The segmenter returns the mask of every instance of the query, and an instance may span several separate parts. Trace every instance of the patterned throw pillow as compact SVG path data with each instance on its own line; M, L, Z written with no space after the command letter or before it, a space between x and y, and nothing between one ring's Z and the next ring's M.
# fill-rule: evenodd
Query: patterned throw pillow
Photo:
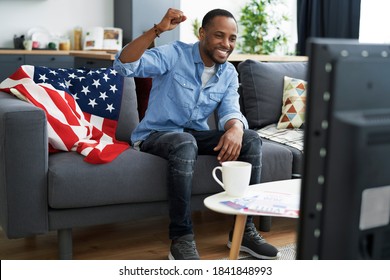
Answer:
M285 76L284 78L283 101L282 114L276 127L279 129L291 128L292 129L297 128L301 128L304 123L305 117L306 99L307 85L306 81Z

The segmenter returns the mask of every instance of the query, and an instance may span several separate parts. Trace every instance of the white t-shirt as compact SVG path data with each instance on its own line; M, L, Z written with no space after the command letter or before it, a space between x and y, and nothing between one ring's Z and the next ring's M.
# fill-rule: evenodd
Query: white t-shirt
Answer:
M202 87L204 87L212 76L214 75L216 71L215 64L214 65L210 67L206 67L206 65L202 74L201 81L202 79Z

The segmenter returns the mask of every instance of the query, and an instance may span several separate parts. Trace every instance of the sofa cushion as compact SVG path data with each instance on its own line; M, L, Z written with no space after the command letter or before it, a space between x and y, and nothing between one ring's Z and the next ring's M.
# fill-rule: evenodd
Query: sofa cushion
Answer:
M79 155L73 152L53 154L49 158L48 185L48 201L50 207L58 209L88 207L110 205L134 202L157 201L163 200L166 196L166 188L160 183L166 181L166 161L156 156L136 151L133 149L128 149L123 152L113 161L109 163L100 165L93 165L85 163Z
M51 208L59 209L89 207L131 203L141 203L161 201L166 201L168 197L167 190L167 161L160 157L131 149L122 152L113 162L101 165L92 165L83 161L83 157L76 153L72 152L54 154L49 157L48 188L48 201ZM222 190L212 177L211 171L218 163L215 156L200 155L195 166L193 195L202 194L211 194Z
M262 168L261 181L262 183L267 182L279 180L291 179L292 175L293 156L292 152L288 149L286 145L280 144L266 139L262 139Z
M139 118L137 108L137 99L134 78L130 77L125 77L124 82L120 112L118 120L117 128L116 133L116 138L119 140L129 142L131 133L139 122Z
M293 157L292 164L292 177L299 177L302 171L303 153L303 147L304 129L277 129L275 124L271 124L263 128L257 130L258 134L260 135L263 140L263 143L273 143L283 147L287 149L291 152Z
M307 80L307 62L269 62L265 63L252 60L246 60L238 64L239 75L241 84L241 99L242 110L248 121L250 128L261 128L269 124L278 122L281 114L283 90L284 76L287 76L299 79Z
M279 129L292 128L299 128L303 127L304 122L305 118L306 102L307 83L306 81L285 76L284 78L283 99L282 113L278 122L277 127Z

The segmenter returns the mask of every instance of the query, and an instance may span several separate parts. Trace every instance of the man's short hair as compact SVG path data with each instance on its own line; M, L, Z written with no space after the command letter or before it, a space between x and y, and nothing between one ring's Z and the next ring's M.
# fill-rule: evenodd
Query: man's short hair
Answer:
M237 22L233 15L228 11L223 9L214 9L210 11L204 16L204 17L202 21L202 28L203 28L207 27L214 18L218 16L224 16L230 18L232 18L236 23L237 25Z

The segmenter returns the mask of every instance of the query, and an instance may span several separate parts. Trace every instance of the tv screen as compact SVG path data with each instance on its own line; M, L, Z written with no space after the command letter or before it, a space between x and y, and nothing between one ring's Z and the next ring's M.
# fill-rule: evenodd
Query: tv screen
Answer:
M390 259L390 82L390 45L380 44L363 44L353 40L331 39L312 39L308 42L309 56L308 89L304 146L304 167L301 191L300 219L298 229L297 259Z

